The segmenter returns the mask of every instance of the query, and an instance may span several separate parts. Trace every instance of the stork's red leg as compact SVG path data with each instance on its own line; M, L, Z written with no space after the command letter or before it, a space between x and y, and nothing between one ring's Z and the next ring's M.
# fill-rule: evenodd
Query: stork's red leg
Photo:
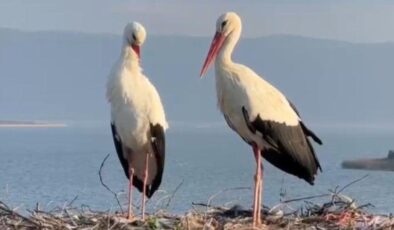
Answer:
M262 196L264 184L263 179L263 171L264 169L262 159L261 152L259 148L258 152L260 152L260 154L258 154L260 157L259 178L259 183L258 200L258 209L257 216L258 224L261 224L261 214Z
M142 203L142 219L144 222L145 218L145 211L146 193L146 187L148 176L148 169L149 163L148 165L149 159L149 154L146 154L145 165L144 178L143 182L143 186Z
M257 170L257 166L256 169L256 173L254 177L255 183L254 192L254 196L253 213L253 226L255 226L257 215L257 207L258 199L257 201L258 191L258 185ZM256 158L256 164L257 162L257 156Z
M129 174L129 185L128 190L129 188L128 199L128 212L127 217L130 221L133 217L132 206L132 197L133 181L134 169L130 167Z
M253 151L255 156L256 162L256 169L255 182L254 197L253 218L253 228L257 225L261 224L261 188L262 184L261 173L262 175L261 168L261 155L260 150L255 143L254 145L253 143Z

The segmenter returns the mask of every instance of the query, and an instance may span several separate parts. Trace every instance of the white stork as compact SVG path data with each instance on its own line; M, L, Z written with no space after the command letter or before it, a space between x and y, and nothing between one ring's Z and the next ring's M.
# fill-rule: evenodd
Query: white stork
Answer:
M111 105L111 127L115 146L118 156L129 182L128 218L132 220L132 185L136 187L142 194L142 217L143 221L145 217L145 197L150 198L158 188L161 182L164 167L165 153L165 131L168 127L163 107L158 93L155 88L148 79L142 72L140 65L140 48L144 42L146 37L146 32L143 26L136 22L128 24L124 29L123 42L120 57L114 66L109 77L107 85L107 98Z
M201 71L200 76L205 74L211 63L215 60L216 87L218 106L229 126L246 142L252 146L256 161L256 169L253 214L253 226L259 225L261 221L260 213L263 167L261 156L275 166L282 170L305 180L312 185L318 169L322 170L308 137L312 137L317 143L322 144L321 140L310 130L303 123L295 107L286 98L282 93L246 66L233 62L231 57L233 50L241 35L241 19L235 12L228 12L219 17L216 24L216 33Z

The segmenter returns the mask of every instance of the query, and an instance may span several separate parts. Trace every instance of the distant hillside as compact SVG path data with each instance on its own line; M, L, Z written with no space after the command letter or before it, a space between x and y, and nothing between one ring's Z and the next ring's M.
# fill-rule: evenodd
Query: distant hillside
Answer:
M393 91L394 79L394 44L389 43L375 44L355 44L336 41L289 36L273 36L253 39L243 39L235 51L234 59L249 66L284 92L299 108L302 114L308 121L325 123L336 122L356 122L381 123L394 121ZM1 119L48 120L60 120L83 121L87 120L108 121L109 109L105 99L105 89L106 79L112 65L119 56L121 37L113 35L48 32L23 32L5 29L0 29L0 97ZM204 79L199 79L198 74L212 38L156 36L149 36L142 52L142 61L145 72L155 84L162 95L169 119L175 121L212 122L222 119L216 108L213 71Z

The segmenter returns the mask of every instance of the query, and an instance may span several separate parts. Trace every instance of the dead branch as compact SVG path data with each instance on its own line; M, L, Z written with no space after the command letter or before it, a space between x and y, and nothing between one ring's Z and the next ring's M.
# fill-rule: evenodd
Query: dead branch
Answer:
M168 208L171 203L172 200L179 189L182 185L183 185L184 181L183 179L177 186L174 191L173 191L166 204L164 207L166 209Z
M227 188L219 191L210 197L209 198L207 202L207 205L210 205L214 198L215 198L219 195L226 192L230 191L239 190L250 190L250 187L236 187L232 188Z
M318 198L330 196L332 194L322 194L320 195L308 196L304 197L296 198L283 201L280 203L289 203L293 202L300 201L308 200Z
M0 211L1 215L11 216L15 216L27 222L36 226L39 226L39 224L32 220L16 212L11 209L4 203L0 201Z
M337 192L338 194L342 192L347 188L356 183L359 182L364 179L368 177L370 175L368 174L364 175L364 176L353 181L349 183L344 186L338 191Z
M106 188L106 190L113 194L113 195L116 200L121 211L122 213L123 211L123 209L121 204L118 198L117 192L116 194L113 190L112 190L104 183L102 175L102 170L106 161L110 155L109 153L103 160L101 164L98 172L100 181L102 185Z
M74 202L78 199L78 195L76 195L67 205L66 207L71 207Z

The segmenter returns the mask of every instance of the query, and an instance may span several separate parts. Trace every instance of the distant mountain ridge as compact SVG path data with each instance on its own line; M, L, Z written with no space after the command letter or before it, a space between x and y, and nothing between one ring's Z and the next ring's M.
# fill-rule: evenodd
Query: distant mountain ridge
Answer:
M250 67L281 90L299 109L304 119L315 123L346 122L389 122L394 123L394 109L392 105L394 78L394 43L362 44L284 35L251 39L242 39L234 54L234 60ZM8 29L0 29L0 119L31 120L109 121L109 107L105 98L105 88L107 76L120 51L121 37L117 35L101 34L88 34L61 32L25 32ZM152 36L148 35L148 39L142 51L142 64L146 74L160 91L169 121L186 122L214 122L223 120L216 107L213 70L203 79L199 79L198 74L212 38L172 36Z

